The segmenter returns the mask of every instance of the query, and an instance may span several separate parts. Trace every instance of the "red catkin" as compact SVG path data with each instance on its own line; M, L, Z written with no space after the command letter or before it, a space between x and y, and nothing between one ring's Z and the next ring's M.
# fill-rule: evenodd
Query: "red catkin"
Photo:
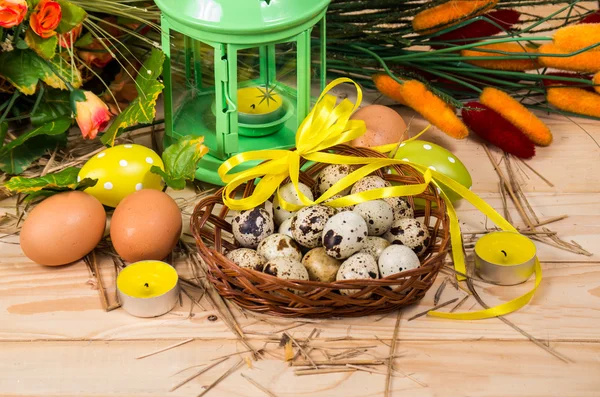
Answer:
M579 83L570 81L565 81L549 79L543 79L543 83L545 88L561 86L575 87L580 88L586 91L595 92L593 86L583 86ZM544 75L551 76L573 78L587 80L591 82L591 78L587 75L578 73L560 72L554 72L552 73L547 73Z
M465 107L462 110L462 118L466 125L481 138L493 144L508 153L524 159L532 158L535 154L535 146L520 130L492 109L478 102L474 102L465 103Z
M600 23L600 10L599 10L594 13L587 16L577 23L580 23L578 24L589 23Z

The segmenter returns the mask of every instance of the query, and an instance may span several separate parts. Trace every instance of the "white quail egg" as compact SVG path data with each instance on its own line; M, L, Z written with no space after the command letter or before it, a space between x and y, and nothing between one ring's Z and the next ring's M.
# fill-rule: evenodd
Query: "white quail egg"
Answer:
M378 266L381 277L385 277L405 271L417 268L421 265L418 257L413 250L406 246L402 245L391 245L384 250L378 260Z
M291 230L293 238L301 245L308 248L315 248L321 244L321 238L323 230L329 218L335 214L335 210L329 207L322 205L317 205L303 208L297 212L292 221Z
M280 187L279 192L280 196L288 203L299 205L303 205L298 196L298 193L292 183L289 183ZM279 199L276 193L273 203L273 213L275 224L280 225L284 221L292 216L296 212L291 212L284 209L280 206ZM298 183L298 188L308 199L313 200L314 198L310 188L306 185L302 183Z
M228 259L237 265L241 267L259 271L263 271L266 260L254 250L247 248L241 248L230 251L226 256Z
M322 235L322 243L326 250L327 254L337 259L344 259L349 257L360 250L364 245L368 232L367 224L361 216L354 212L350 211L345 211L337 214L330 218L324 228Z
M380 236L389 230L394 220L393 212L391 206L383 200L371 200L356 205L354 211L362 217L367 224L368 230L368 234L371 236Z
M256 248L262 240L274 232L274 225L272 217L265 209L257 207L251 210L243 211L234 217L231 224L233 233L235 239L242 247L251 248Z
M394 216L394 221L402 218L414 218L414 211L407 200L401 197L390 197L382 199L387 202L391 206Z
M291 231L291 226L293 218L293 216L292 216L281 223L277 231L281 234L287 235L291 237L293 237Z
M319 247L311 250L306 254L302 260L302 263L307 270L311 281L332 282L336 280L337 273L341 264L339 261L326 254L325 248Z
M264 267L263 272L281 279L298 280L308 280L309 278L308 272L304 266L298 261L292 259L279 257L267 262ZM292 292L297 294L302 292L298 290L288 289Z
M337 213L345 211L351 211L353 210L355 206L353 205L349 205L351 206L342 207L338 207L334 208L332 207L336 212ZM336 199L338 199L344 197L343 195L339 194L335 194L335 195L328 199L323 202L323 204L326 204Z
M359 279L379 279L377 262L371 255L363 253L356 253L344 261L337 272L336 281ZM340 289L340 293L343 295L352 295L358 291L355 289ZM372 293L368 293L360 297L362 298L368 298Z
M290 236L278 233L274 233L261 241L258 246L257 253L263 257L268 261L280 257L291 259L298 261L302 260L302 254L298 245Z
M381 237L373 236L368 236L365 241L364 245L360 252L366 253L372 255L377 261L383 251L383 250L390 246L390 243L385 239Z
M316 181L317 188L320 194L324 193L336 183L340 180L347 176L352 172L349 165L345 165L337 164L333 164L324 168L318 175ZM340 195L347 195L351 188L349 187L339 192Z
M351 190L351 194L361 193L362 192L375 189L387 187L391 186L391 184L380 177L375 175L371 175L363 178L356 182L353 186Z
M383 236L385 237L390 243L404 245L410 248L418 255L424 254L430 243L430 235L426 226L421 222L412 218L402 218L393 222L391 229Z

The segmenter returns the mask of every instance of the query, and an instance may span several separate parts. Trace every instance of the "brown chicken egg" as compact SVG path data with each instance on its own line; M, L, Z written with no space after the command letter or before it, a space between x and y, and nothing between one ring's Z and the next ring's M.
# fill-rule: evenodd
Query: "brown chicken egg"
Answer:
M133 262L144 260L161 260L168 256L179 240L182 229L182 218L180 209L173 199L168 195L160 191L149 189L143 189L128 196L119 203L115 210L111 221L110 234L113 245L118 254L126 261Z
M364 120L366 125L366 133L355 139L351 142L352 146L373 147L388 144L400 142L407 127L402 117L395 111L388 107L380 105L369 105L358 110L351 118L357 120Z
M102 205L97 199L86 193L78 191L71 191L57 194L48 198L35 207L24 222L20 235L20 245L25 255L33 261L41 265L52 266L64 265L79 260L93 250L102 238L106 222L106 214Z

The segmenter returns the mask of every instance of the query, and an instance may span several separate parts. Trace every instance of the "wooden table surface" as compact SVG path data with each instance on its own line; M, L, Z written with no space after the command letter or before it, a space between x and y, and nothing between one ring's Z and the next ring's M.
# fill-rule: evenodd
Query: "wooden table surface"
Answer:
M549 226L565 240L576 242L594 254L587 258L537 243L544 272L543 282L531 303L507 319L571 360L565 364L498 319L475 321L451 321L424 316L408 323L408 317L433 307L433 293L447 276L440 274L435 285L420 304L404 310L398 334L394 365L399 370L391 380L392 396L600 396L600 178L600 122L537 113L553 130L555 142L550 148L538 148L538 155L528 163L554 184L552 188L525 167L518 173L529 200L542 220L566 214L567 218ZM235 356L169 394L169 389L198 369L194 367L174 376L180 370L209 363L211 359L246 350L220 318L213 322L211 315L217 314L205 299L189 318L190 302L186 296L182 305L163 317L148 319L133 318L120 309L105 313L85 263L81 262L55 269L32 263L21 253L16 236L1 239L0 250L0 396L196 396L236 362ZM278 396L329 396L359 397L383 395L385 376L377 373L354 372L299 376L282 360L283 348L268 343L265 358L243 367L208 392L207 396L267 396L240 375L248 376ZM300 323L276 318L259 318L233 311L251 346L263 348L266 339L278 339L285 328L296 339L305 338L315 327L322 331L313 345L341 349L369 346L369 355L388 358L396 315ZM473 177L473 189L497 209L502 208L497 176L478 139L452 140L434 128L422 137L451 149L466 165ZM513 288L479 284L478 290L488 303L502 303L525 292L532 286L532 281ZM463 232L493 226L467 203L460 203L458 211ZM190 338L194 341L144 359L136 357ZM100 262L106 285L115 285L111 261ZM465 295L449 285L444 291L442 301ZM418 117L411 124L413 134L426 124ZM470 296L462 308L468 309L476 303ZM399 110L408 119L414 115L406 109ZM183 263L175 263L181 273L186 271ZM491 150L498 160L500 151ZM386 367L376 367L385 374ZM520 219L511 206L514 217Z

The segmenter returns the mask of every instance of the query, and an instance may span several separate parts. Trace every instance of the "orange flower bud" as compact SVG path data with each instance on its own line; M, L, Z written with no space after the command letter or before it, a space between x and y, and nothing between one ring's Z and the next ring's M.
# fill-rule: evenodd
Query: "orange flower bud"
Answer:
M0 0L0 28L11 28L18 25L22 22L25 17L28 10L28 6L26 0Z
M41 0L35 8L30 17L30 25L33 31L39 36L43 38L48 38L56 35L55 30L58 26L62 17L62 9L58 2L50 0Z
M481 14L494 7L498 4L499 0L471 0L467 1L461 0L451 0L447 2L420 12L413 18L412 25L415 31L421 34L426 34L441 30L467 19Z
M111 115L107 105L99 98L94 94L88 91L83 92L86 100L79 100L78 96L74 101L76 113L76 120L84 138L89 139L93 139L97 136L98 132L103 131L107 126L111 118ZM81 93L81 91L77 91L76 92Z
M573 52L595 44L600 43L600 24L579 24L564 27L560 29L554 34L553 39L554 44L559 48L567 52ZM600 51L600 45L590 50L592 51Z
M580 88L570 87L556 87L554 88L548 88L546 97L549 103L557 108L574 113L596 117L600 117L600 95Z
M500 60L466 60L464 61L483 68L499 70L520 71L533 70L541 67L534 56L530 59ZM521 55L535 51L517 43L497 43L495 44L490 44L468 49L462 50L461 55L465 57L482 56L507 56L503 54L481 51L479 50L494 50L512 53L509 55Z
M542 56L538 58L538 60L542 66L563 70L593 73L600 71L600 54L596 51L587 51L577 55L566 57L546 57ZM539 53L546 54L568 54L573 51L563 50L555 45L550 43L542 46L538 49Z

